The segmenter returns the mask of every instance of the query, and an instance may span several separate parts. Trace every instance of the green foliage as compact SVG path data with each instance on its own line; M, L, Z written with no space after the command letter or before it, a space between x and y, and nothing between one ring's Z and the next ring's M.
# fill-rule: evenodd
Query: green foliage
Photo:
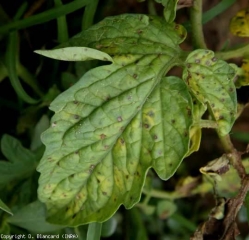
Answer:
M22 208L18 211L13 216L8 219L8 222L15 225L23 228L28 230L33 233L44 233L53 232L60 229L64 227L65 226L57 226L46 222L46 213L44 204L38 201L36 201L29 204Z
M150 19L146 16L123 15L119 17L109 18L99 24L102 28L117 23L125 28L114 40L110 37L116 33L116 28L100 38L96 35L95 29L100 27L96 24L93 29L89 28L87 35L90 42L92 32L94 44L105 47L107 53L113 54L113 64L93 69L84 75L82 79L67 91L62 94L51 104L51 109L57 113L52 120L52 127L44 133L43 140L48 146L38 169L41 173L39 192L40 199L47 204L51 222L76 225L93 221L103 221L110 217L122 203L129 208L139 201L144 179L148 168L153 167L162 179L167 179L173 174L188 150L189 137L188 132L192 123L191 119L192 103L186 86L182 80L175 77L161 78L175 64L177 56L177 45L173 48L177 38L181 41L177 33L173 34L174 25L164 26L167 31L172 31L171 37L157 35L157 39L160 38L164 39L164 46L153 48L153 44L156 40L152 32L159 32L163 26L163 22L154 17ZM103 46L104 43L109 46L108 41L117 42L116 38L124 45L116 45L116 49ZM144 44L151 45L149 51L141 55ZM123 49L127 42L128 46L136 43L136 47ZM128 38L132 33L140 31L135 37ZM85 41L83 35L76 40L81 42ZM99 184L97 191L93 191L95 184ZM180 98L172 99L176 93ZM134 27L129 26L130 21ZM178 116L176 120L173 116Z
M34 153L33 153L29 150L22 147L20 141L19 141L12 137L8 135L4 135L2 138L1 143L1 150L4 155L9 161L1 161L0 164L0 187L1 189L5 187L8 183L30 177L30 176L35 170L37 163L37 159Z
M217 59L212 51L204 50L195 50L187 57L186 62L186 68L184 69L183 78L188 84L196 98L203 104L206 104L218 125L218 130L221 135L225 135L229 133L231 129L236 118L237 111L236 96L235 86L233 82L236 75L236 68L232 65L230 65L223 61Z
M229 135L244 106L237 103L236 89L248 84L248 67L249 45L245 44L240 47L221 52L208 50L204 41L201 23L209 21L233 4L235 0L223 1L202 15L202 2L157 0L139 1L148 4L149 14L124 14L105 17L107 3L98 4L98 1L73 1L65 4L60 0L49 1L54 7L32 16L39 6L28 9L29 5L25 2L15 9L12 23L0 4L0 27L1 39L7 40L4 56L0 56L0 83L4 82L7 77L15 95L15 100L4 95L0 105L16 111L16 126L4 128L1 140L0 185L0 234L31 233L34 238L39 238L34 234L58 234L68 240L72 234L80 239L97 240L101 238L150 239L156 236L167 239L186 239L193 234L191 239L198 240L204 236L213 239L218 226L222 225L221 236L236 236L238 230L234 221L244 200L246 209L249 203L247 192L249 188L248 161L240 162L244 152L238 153L230 140ZM50 27L46 22L56 18L56 41L59 45L50 50L37 50L29 56L35 59L33 65L23 60L23 38L18 39L19 30L42 23ZM192 153L203 150L202 128L214 128L224 150L223 156L219 156L220 152L210 153L200 164L201 156L196 160ZM244 37L247 30L248 11L242 10L231 21L231 32ZM177 8L190 7L190 20L181 25L177 24ZM71 24L68 14L84 7L83 15ZM241 68L224 60L237 57L244 59ZM233 137L248 143L248 134L237 131ZM192 168L207 164L199 170L204 174L192 177ZM201 200L203 196L209 198L212 191L216 203ZM197 203L188 207L185 197L192 197ZM193 30L191 44L184 27ZM43 43L34 46L41 49L52 44ZM192 51L183 51L184 45L191 45ZM71 31L82 31L70 39ZM196 226L209 216L200 229ZM155 16L159 7L163 16ZM94 17L102 21L93 25ZM55 59L49 61L43 56ZM48 110L48 105L53 115Z

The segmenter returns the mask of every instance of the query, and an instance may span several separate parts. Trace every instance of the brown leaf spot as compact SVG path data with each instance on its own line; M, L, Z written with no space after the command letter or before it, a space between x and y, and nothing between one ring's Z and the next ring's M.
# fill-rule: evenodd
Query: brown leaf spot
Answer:
M117 117L118 122L124 121L123 120L121 116L120 116Z
M106 138L106 135L105 134L101 134L100 136L100 140L101 138L102 140Z

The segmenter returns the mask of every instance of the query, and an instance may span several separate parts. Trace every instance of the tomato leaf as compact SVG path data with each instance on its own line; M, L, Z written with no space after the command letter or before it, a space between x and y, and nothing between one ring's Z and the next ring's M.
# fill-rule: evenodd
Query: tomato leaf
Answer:
M1 140L1 148L3 155L10 161L0 161L0 189L4 187L9 183L13 181L17 182L28 177L34 173L37 163L37 158L35 154L29 150L23 147L19 141L9 135L4 135Z
M7 205L0 199L0 209L1 209L6 212L10 214L11 215L13 215L12 211L11 211Z
M107 54L98 50L85 47L67 47L65 48L56 49L50 50L36 50L35 52L41 55L55 59L59 60L70 61L83 61L95 59L106 61L112 61L112 58Z
M238 12L237 13L232 19L230 23L230 29L231 33L237 36L244 37L248 37L249 35L249 8L245 9L244 9Z
M189 86L189 87L195 96L200 102L208 107L210 112L218 125L218 130L221 135L225 135L229 133L234 122L236 117L237 109L236 90L233 81L235 79L236 73L235 67L221 60L219 60L215 57L213 52L208 50L203 50L199 49L201 50L196 50L190 53L186 60L186 67L183 73L183 77Z
M248 86L249 84L249 59L245 58L242 61L242 65L238 74L238 78L236 82L235 83L236 87L239 88L243 86Z
M176 77L163 77L167 71L179 62L178 58L181 52L178 46L185 36L183 28L175 24L168 24L159 18L140 15L124 15L106 19L75 37L64 46L86 45L88 47L101 49L112 57L114 63L90 70L72 87L57 97L51 105L51 109L55 112L51 126L41 137L47 148L37 170L41 173L38 192L40 200L47 205L49 220L54 223L73 226L96 221L103 222L112 216L122 203L128 209L139 201L146 174L149 168L153 167L162 179L167 179L172 176L188 151L189 147L189 130L192 123L192 100L185 82Z

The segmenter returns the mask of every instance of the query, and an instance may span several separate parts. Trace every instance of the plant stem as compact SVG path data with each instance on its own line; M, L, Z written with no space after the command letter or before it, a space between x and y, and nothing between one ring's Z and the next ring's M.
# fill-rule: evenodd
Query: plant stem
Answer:
M39 14L20 20L15 21L0 27L0 34L5 34L11 31L26 28L35 25L50 21L66 14L68 14L77 10L85 6L91 2L90 0L82 0L78 1L74 1L59 7L45 11Z
M162 191L153 189L148 192L145 190L143 190L143 193L150 196L151 197L164 199L168 199L172 200L183 197L178 194L179 193L174 192L170 192Z
M90 27L93 23L94 17L98 4L98 0L93 0L87 5L86 5L84 13L82 20L82 30L84 30Z
M94 222L92 223L90 223L88 227L87 236L87 240L100 240L101 236L102 223Z
M20 62L17 62L17 67L16 65L17 70L17 74L21 77L23 81L27 84L33 89L35 93L41 97L44 95L40 89L36 80L35 76L34 76L29 72L27 68L23 66Z
M193 5L190 9L190 20L192 28L192 34L193 42L196 48L200 48L205 49L207 48L204 37L202 26L202 0L193 0Z
M153 0L149 0L148 3L148 11L150 15L157 15L156 9L154 3L154 1Z
M57 24L58 38L58 42L61 43L66 42L68 39L68 31L66 17L65 15L58 17L57 20ZM63 4L61 0L54 0L54 5L57 7L63 6Z
M245 169L241 161L241 156L239 152L235 149L232 143L229 135L221 136L218 132L219 138L224 149L227 154L228 159L229 157L230 162L237 171L241 179L242 179L245 177L246 173Z
M244 46L239 48L227 51L221 52L217 52L215 53L216 57L221 59L226 60L233 58L237 58L244 57L249 55L249 44L248 44Z

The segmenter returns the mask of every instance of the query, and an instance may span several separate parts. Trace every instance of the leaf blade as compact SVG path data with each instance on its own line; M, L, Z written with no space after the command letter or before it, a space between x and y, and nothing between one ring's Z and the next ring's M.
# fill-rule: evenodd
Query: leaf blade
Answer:
M85 47L68 47L64 48L49 50L38 50L34 51L35 53L48 57L59 60L68 61L84 61L96 59L104 61L111 61L112 63L112 58L107 54L98 50Z
M236 91L235 86L233 82L236 76L236 71L234 66L227 63L214 57L214 53L212 51L199 49L194 51L190 53L186 60L186 67L183 73L183 77L189 86L195 97L204 105L208 107L210 113L218 124L218 130L222 136L228 134L236 118L237 108Z
M185 35L183 29L173 24L167 24L157 18L152 18L142 15L126 15L109 18L74 38L69 44L94 47L106 52L113 58L113 64L96 68L88 72L73 86L54 100L50 108L55 112L51 126L43 135L42 139L47 147L44 155L37 169L41 174L39 181L39 199L47 205L50 222L74 226L96 221L103 222L112 216L122 203L128 209L139 201L146 174L150 167L154 167L161 178L168 179L176 170L189 148L189 129L192 124L192 100L185 83L179 77L163 78L164 74L177 63L180 50L177 44L182 41ZM159 38L163 41L162 45L153 42ZM109 26L113 24L119 24L114 28ZM134 43L134 30L137 34ZM166 29L169 33L161 33ZM180 115L177 119L171 117Z

